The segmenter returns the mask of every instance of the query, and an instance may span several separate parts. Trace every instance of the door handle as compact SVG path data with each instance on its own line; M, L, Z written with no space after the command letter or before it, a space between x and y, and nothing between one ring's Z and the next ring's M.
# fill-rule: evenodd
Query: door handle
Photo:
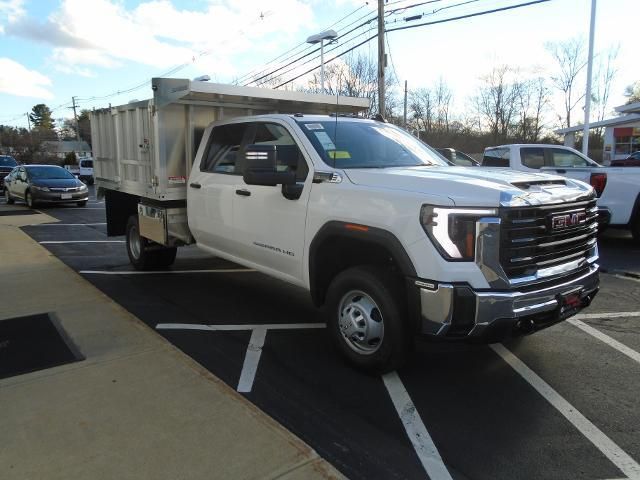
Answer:
M238 195L243 196L251 196L251 192L245 189L238 189L234 192Z
M190 187L193 188L199 189L201 188L201 184L197 183L190 183Z
M566 173L566 169L556 169L556 172L559 173Z

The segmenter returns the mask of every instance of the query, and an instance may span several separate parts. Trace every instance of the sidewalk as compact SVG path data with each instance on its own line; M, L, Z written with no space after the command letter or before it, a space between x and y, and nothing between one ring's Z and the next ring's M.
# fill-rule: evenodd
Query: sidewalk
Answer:
M0 380L0 479L154 479L241 479L266 478L301 479L344 478L332 466L318 456L311 448L87 282L21 231L18 226L56 221L47 215L0 216L0 320L32 314L53 312L85 360L49 369ZM1 205L0 210L24 208Z

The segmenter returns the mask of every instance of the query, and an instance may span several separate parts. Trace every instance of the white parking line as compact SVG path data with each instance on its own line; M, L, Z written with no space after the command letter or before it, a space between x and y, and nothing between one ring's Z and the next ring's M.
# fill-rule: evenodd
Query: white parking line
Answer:
M594 319L613 318L636 317L640 317L640 311L634 311L632 312L609 312L603 313L583 314L579 314L572 317L570 319L581 320Z
M71 240L69 241L42 241L38 243L43 244L60 244L81 243L125 243L125 241L123 240Z
M170 274L206 273L239 273L256 272L252 269L204 269L200 270L168 270L146 271L104 271L82 270L78 272L81 274L108 275L147 275Z
M570 323L615 349L640 364L640 353L639 353L600 331L581 321L572 318L567 320Z
M175 329L194 330L217 331L232 331L253 330L257 329L276 330L307 329L314 329L325 328L327 324L321 323L308 323L286 324L246 324L224 325L187 324L175 323L161 323L156 325L156 329Z
M561 396L548 384L505 347L501 344L495 344L489 346L554 407L571 423L622 472L631 480L640 480L640 465L575 408Z
M327 326L323 323L274 324L223 325L186 324L172 323L162 323L156 325L156 329L161 330L194 330L217 331L240 331L251 330L252 332L246 353L237 389L238 392L246 393L251 392L253 384L258 367L267 332L269 330L313 329L324 328Z
M447 469L420 416L407 391L397 373L393 371L382 376L383 381L408 436L423 467L431 480L451 480L452 478Z
M251 392L265 340L267 331L265 328L255 328L252 332L246 353L240 377L237 388L238 392L246 393Z
M26 226L95 226L106 225L106 223L44 223L42 224L31 224Z

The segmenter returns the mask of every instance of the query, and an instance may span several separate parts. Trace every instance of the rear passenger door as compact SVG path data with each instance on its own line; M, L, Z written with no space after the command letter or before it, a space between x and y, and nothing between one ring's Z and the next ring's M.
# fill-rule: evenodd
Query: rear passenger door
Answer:
M547 153L548 157L549 173L556 173L571 178L583 181L589 184L591 171L596 166L590 161L570 150L558 148L548 148Z
M248 144L265 145L278 145L276 168L280 171L287 170L296 172L297 182L302 188L299 198L288 199L283 195L282 186L268 186L246 185L241 176L235 177L238 181L234 189L233 201L235 241L241 257L265 268L292 283L303 284L302 275L302 262L305 244L304 237L307 209L313 174L310 170L310 165L299 145L299 140L282 122L254 122L248 137Z
M238 253L233 236L233 206L235 185L241 180L241 163L240 159L243 154L244 141L248 131L249 123L235 123L213 127L199 165L194 165L189 179L187 200L189 215L189 227L197 242L203 247L234 255Z

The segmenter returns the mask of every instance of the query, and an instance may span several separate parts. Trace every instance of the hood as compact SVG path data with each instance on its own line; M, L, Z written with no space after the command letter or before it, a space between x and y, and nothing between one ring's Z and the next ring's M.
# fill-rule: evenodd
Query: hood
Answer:
M32 181L33 185L46 187L63 188L79 187L84 184L79 180L74 178L64 179L47 179L39 178Z
M582 182L555 175L523 172L505 168L461 167L415 167L375 169L345 169L345 174L354 184L373 187L447 197L457 206L470 206L487 207L535 205L571 201L590 196L593 191L592 187Z

